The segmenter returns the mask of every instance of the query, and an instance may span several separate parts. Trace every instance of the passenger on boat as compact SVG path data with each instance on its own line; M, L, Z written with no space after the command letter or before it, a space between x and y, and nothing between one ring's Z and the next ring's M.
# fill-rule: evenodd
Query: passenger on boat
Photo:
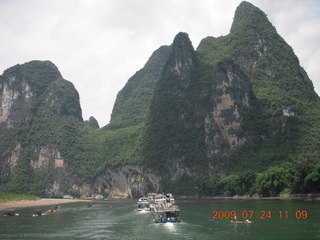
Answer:
M169 203L170 203L170 194L166 194L166 202Z

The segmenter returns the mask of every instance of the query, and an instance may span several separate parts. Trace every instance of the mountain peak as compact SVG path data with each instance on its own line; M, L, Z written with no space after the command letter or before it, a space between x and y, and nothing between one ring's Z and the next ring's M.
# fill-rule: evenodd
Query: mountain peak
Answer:
M86 120L85 123L94 128L100 128L97 120L92 116L88 119L90 120Z
M194 50L191 42L187 33L181 32L179 32L175 37L172 46L173 50L192 50L192 51Z
M37 60L33 60L22 64L18 64L4 71L3 75L12 75L12 73L19 74L17 73L22 74L37 75L41 74L44 72L50 75L49 76L49 77L55 80L55 79L60 78L62 77L58 69L55 64L48 60L44 61Z
M15 83L26 81L31 88L34 94L38 96L48 87L50 83L62 77L62 76L57 67L50 61L41 61L35 60L33 61L27 62L23 64L18 64L4 71L2 78L7 80L13 77L15 79Z
M232 24L231 31L232 32L238 28L242 26L251 27L256 27L263 24L263 23L267 23L271 26L272 26L267 17L265 13L257 7L250 3L245 1L243 1L237 8L234 16L234 20Z
M176 75L181 81L182 85L186 86L189 84L190 80L190 75L194 67L195 61L195 52L191 42L187 33L179 32L175 37L173 42L171 46L172 47L172 51L167 64L167 69L168 73L172 74L172 73Z

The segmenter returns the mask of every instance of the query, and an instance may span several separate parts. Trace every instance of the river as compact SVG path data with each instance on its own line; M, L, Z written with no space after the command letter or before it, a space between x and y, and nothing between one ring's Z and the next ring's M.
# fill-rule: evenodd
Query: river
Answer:
M213 240L217 239L238 240L260 240L271 239L288 240L296 239L311 240L320 239L320 201L292 200L235 200L231 199L187 200L177 199L176 202L180 207L182 223L153 223L153 212L135 212L136 200L102 201L91 204L86 203L62 204L58 211L41 217L31 217L36 208L18 209L20 216L16 217L0 217L0 239L53 239L57 240L64 239L139 239L152 240L163 239L167 240L174 239L186 239ZM243 221L242 217L251 219L253 224L231 223L230 214L237 213L237 221ZM44 211L48 208L40 207Z

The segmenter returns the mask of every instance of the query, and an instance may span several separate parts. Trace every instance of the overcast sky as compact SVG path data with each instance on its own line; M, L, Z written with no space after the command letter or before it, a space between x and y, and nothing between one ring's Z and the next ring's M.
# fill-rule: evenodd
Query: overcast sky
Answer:
M187 32L196 49L201 39L208 36L219 36L228 34L232 23L234 12L241 1L237 0L100 0L0 0L0 75L6 69L14 65L34 60L50 60L58 67L64 78L72 82L79 91L84 120L93 115L102 127L109 122L112 109L117 94L131 76L143 66L154 50L163 45L170 45L175 35L180 31ZM291 45L315 86L315 90L320 94L320 0L251 0L250 2L264 11L281 36Z

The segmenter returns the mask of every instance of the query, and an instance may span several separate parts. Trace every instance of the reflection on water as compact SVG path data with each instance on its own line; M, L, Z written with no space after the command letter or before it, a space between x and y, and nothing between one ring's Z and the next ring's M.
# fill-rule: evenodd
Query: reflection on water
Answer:
M40 207L19 210L20 217L0 217L0 239L118 239L164 239L168 240L173 239L226 239L230 240L273 239L313 239L320 239L320 220L319 201L267 200L177 200L177 204L180 206L182 222L178 223L153 223L153 211L136 211L136 200L127 201L103 201L90 204L85 203L62 205L60 209L56 212L39 217L32 217L32 214ZM253 211L258 214L253 220L254 224L241 224L231 223L229 219L212 219L214 210L219 211ZM305 210L309 213L308 218L304 220L295 218L294 213L298 210ZM258 216L261 210L272 211L272 217L265 219L259 219ZM290 217L280 219L278 211L288 211ZM43 213L48 209L42 208Z
M150 211L144 211L143 209L142 211L137 211L139 214L150 214ZM135 210L136 211L136 210Z
M177 231L176 230L176 223L166 222L168 223L164 223L164 227L170 231L173 232Z

